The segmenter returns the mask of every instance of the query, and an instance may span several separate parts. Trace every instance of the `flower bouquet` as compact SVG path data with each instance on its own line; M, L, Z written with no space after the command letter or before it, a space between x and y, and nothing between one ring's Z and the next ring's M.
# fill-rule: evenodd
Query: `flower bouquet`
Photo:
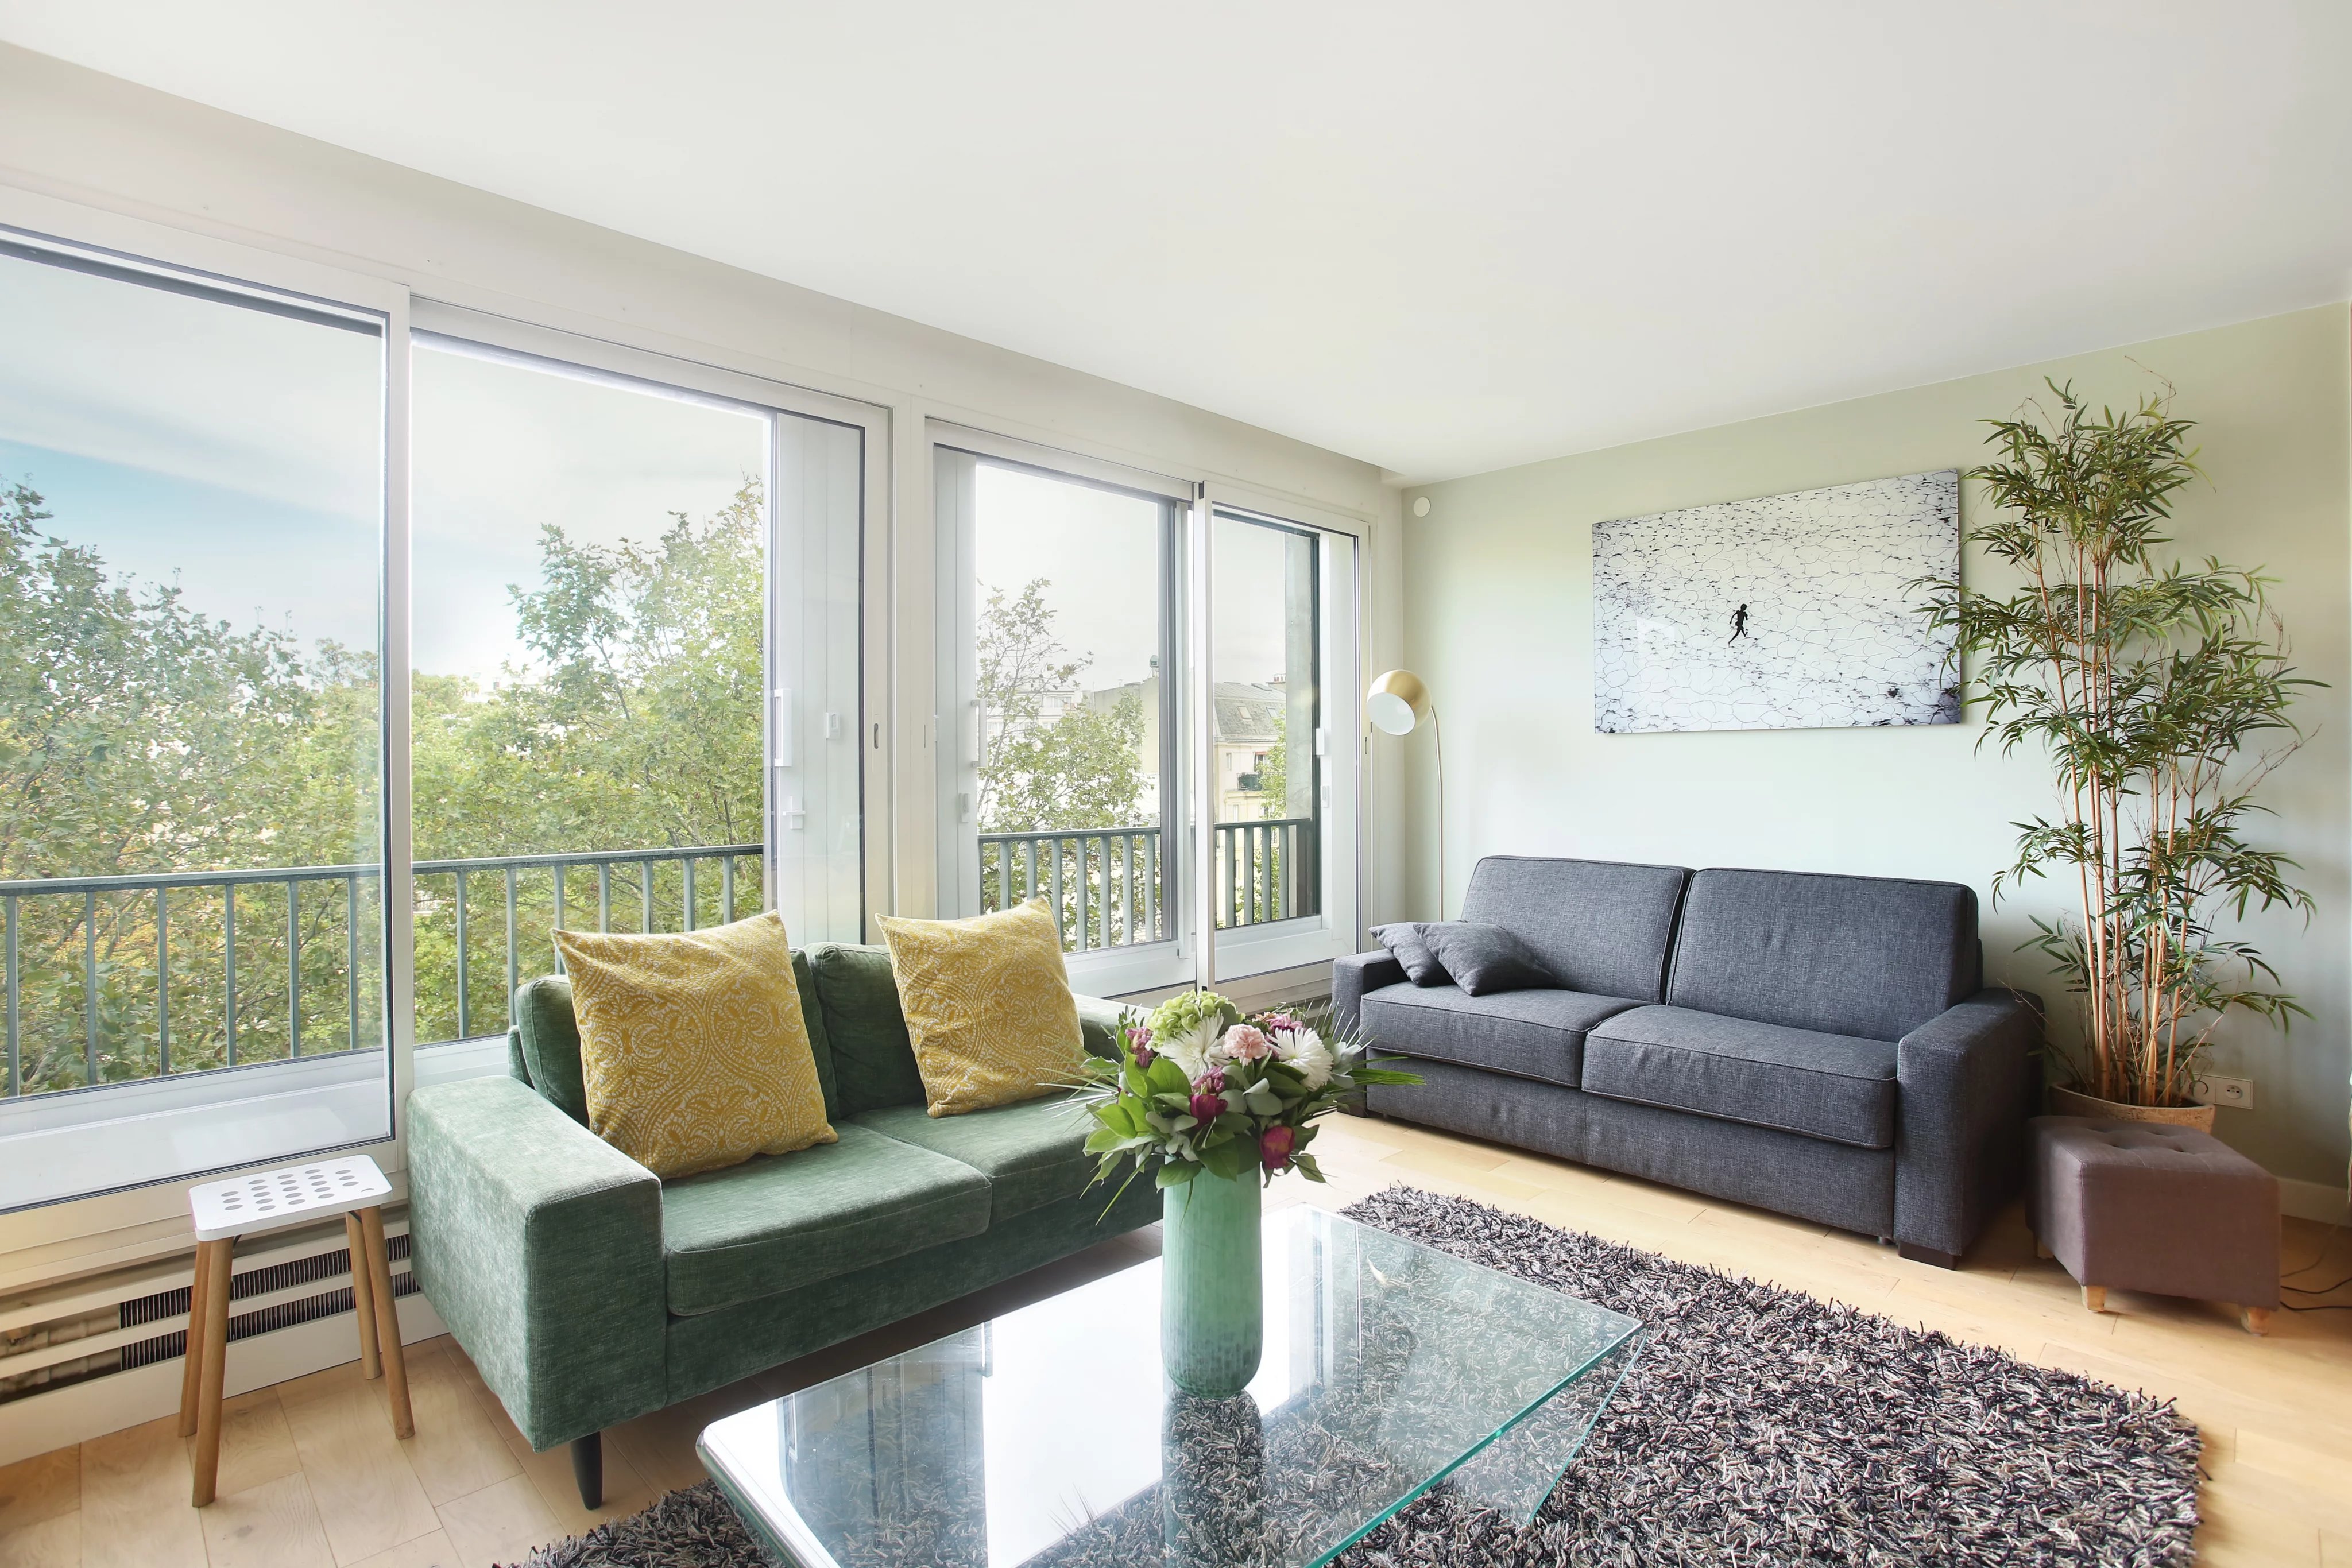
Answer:
M1146 1018L1131 1010L1122 1015L1118 1034L1120 1060L1088 1059L1087 1104L1098 1124L1085 1147L1098 1159L1097 1182L1131 1162L1135 1175L1156 1165L1156 1182L1163 1189L1189 1182L1202 1172L1228 1179L1260 1171L1265 1180L1295 1167L1318 1183L1324 1179L1307 1147L1316 1134L1313 1124L1366 1084L1415 1085L1418 1075L1370 1065L1361 1045L1330 1041L1294 1013L1271 1011L1245 1017L1225 998L1201 990L1163 1002Z
M1129 1011L1120 1020L1118 1060L1089 1059L1083 1098L1097 1124L1085 1147L1098 1159L1097 1182L1129 1166L1129 1182L1149 1168L1163 1194L1161 1337L1164 1366L1175 1386L1194 1396L1220 1400L1242 1394L1256 1370L1262 1348L1261 1190L1275 1176L1295 1167L1319 1183L1324 1177L1309 1152L1316 1121L1367 1083L1417 1084L1417 1075L1370 1065L1360 1044L1329 1041L1298 1017L1280 1010L1246 1017L1220 995L1198 991L1169 1000L1144 1019Z

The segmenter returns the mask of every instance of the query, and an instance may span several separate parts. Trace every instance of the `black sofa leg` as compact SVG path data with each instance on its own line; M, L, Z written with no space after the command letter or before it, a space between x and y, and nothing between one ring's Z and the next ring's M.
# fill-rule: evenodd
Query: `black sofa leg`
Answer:
M1898 1255L1905 1260L1920 1262L1948 1270L1957 1270L1960 1262L1960 1256L1908 1243L1897 1243Z
M571 1443L571 1453L575 1481L583 1508L593 1511L601 1508L603 1498L603 1457L600 1431L574 1440Z

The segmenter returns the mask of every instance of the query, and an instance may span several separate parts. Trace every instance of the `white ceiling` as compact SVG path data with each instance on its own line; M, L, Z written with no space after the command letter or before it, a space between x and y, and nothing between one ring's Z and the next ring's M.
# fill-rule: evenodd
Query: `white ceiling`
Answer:
M405 0L401 5L271 0L0 0L1 38L304 134L1180 399L1423 478L1449 476L2352 296L2352 5L2343 0L1945 0L1400 3L782 3L778 0Z

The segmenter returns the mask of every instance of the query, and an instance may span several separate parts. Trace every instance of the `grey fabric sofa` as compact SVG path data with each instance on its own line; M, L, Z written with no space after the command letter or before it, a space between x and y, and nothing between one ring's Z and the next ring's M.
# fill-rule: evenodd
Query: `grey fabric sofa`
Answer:
M1470 996L1450 985L1414 987L1386 951L1341 958L1334 967L1335 1013L1384 1051L1412 1058L1421 1085L1371 1089L1370 1112L1545 1153L1890 1240L1907 1257L1951 1268L2021 1178L2026 1123L2039 1092L2040 1000L1983 983L1974 891L1950 883L1492 856L1475 868L1461 918L1507 926L1529 945L1564 988Z

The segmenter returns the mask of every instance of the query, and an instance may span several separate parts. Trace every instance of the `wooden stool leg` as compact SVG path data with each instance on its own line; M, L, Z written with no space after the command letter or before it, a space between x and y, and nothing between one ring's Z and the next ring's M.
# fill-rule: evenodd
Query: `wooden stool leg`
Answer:
M374 1314L372 1274L366 1264L366 1239L362 1225L355 1212L344 1215L351 1263L351 1275L363 1377L372 1381L381 1375L377 1324Z
M380 1349L395 1437L404 1439L414 1435L414 1423L380 1207L360 1210L374 1305Z
M225 1372L226 1328L233 1276L233 1239L203 1243L208 1256L205 1267L206 1292L203 1316L203 1353L200 1377L195 1453L193 1458L192 1502L200 1509L214 1500L216 1482Z
M2040 1260L2048 1260L2053 1259L2054 1255L2049 1247L2037 1236L2035 1239L2035 1257Z
M2272 1309L2245 1307L2241 1309L2242 1323L2246 1332L2258 1336L2266 1334L2273 1316Z
M210 1251L209 1245L200 1242L196 1249L184 1354L184 1372L179 1429L181 1437L191 1437L196 1432L198 1398L205 1338L202 1326L207 1304Z
M2107 1310L2105 1302L2106 1288L2103 1286L2083 1286L2082 1291L2083 1302L2086 1309L2094 1312L2104 1312Z

